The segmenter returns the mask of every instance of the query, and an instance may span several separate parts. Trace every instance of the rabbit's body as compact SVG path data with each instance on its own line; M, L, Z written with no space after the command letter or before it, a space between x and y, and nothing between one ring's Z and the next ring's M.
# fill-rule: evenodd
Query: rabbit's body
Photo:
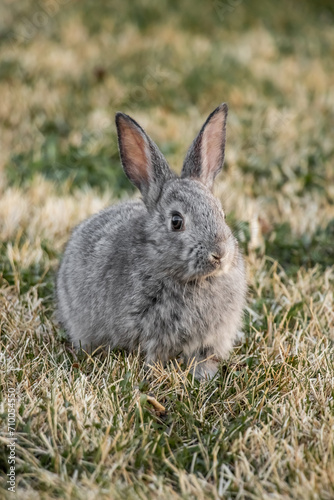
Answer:
M57 283L58 315L75 346L93 350L102 344L132 350L140 347L148 362L165 361L180 354L187 358L196 357L199 361L212 354L220 358L226 357L232 346L240 325L246 290L243 260L234 237L224 220L219 202L202 182L186 175L181 179L171 172L163 159L150 143L150 159L145 158L145 164L150 161L164 170L160 189L140 187L144 195L144 200L126 202L110 207L80 224L74 231L68 244L59 270ZM216 364L208 360L197 369L197 375L214 375ZM120 146L123 163L131 164L131 158L124 158L120 139ZM173 224L179 225L179 216L183 220L181 229L175 230ZM125 170L137 186L143 178L136 179ZM136 136L135 149L139 145Z

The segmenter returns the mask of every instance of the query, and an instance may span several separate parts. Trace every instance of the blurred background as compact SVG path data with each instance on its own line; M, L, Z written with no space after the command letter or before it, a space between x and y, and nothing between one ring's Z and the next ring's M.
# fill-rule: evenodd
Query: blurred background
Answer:
M98 201L71 218L68 209L56 212L56 197L71 196L77 199L89 192L106 202L135 192L120 168L113 116L118 109L130 114L145 128L162 150L173 168L180 170L186 150L208 114L223 100L229 104L228 136L225 170L216 189L229 213L230 221L239 220L238 233L246 251L257 247L285 265L327 265L333 261L334 142L334 7L331 1L276 2L248 0L185 0L137 1L68 0L22 1L2 0L0 8L0 163L3 216L7 218L3 239L12 240L18 224L27 235L35 215L26 216L32 203L41 203L41 195L50 189L55 197L46 223L40 214L37 225L41 238L60 236L59 250L67 237L69 228L81 218L100 207ZM50 229L56 218L60 219L54 232ZM22 205L24 196L30 199Z

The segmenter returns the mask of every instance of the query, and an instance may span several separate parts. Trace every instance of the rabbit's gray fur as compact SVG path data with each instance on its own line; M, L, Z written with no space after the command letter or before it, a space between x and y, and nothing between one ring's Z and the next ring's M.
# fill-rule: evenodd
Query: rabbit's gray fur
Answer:
M148 363L158 360L165 361L180 354L189 359L194 356L198 362L212 355L225 359L233 345L240 327L246 292L244 265L236 240L225 222L220 202L211 193L213 181L222 166L224 155L227 107L224 103L211 114L187 154L180 178L172 172L157 147L134 120L121 113L116 114L120 152L125 173L142 192L143 200L124 202L106 209L86 220L76 227L65 251L57 277L58 317L75 346L91 350L102 344L132 350L140 347ZM217 360L210 359L200 363L196 369L196 376L213 376L217 369ZM171 231L171 215L174 211L182 214L185 222L185 231ZM211 262L211 254L222 256L221 261ZM213 153L207 149L218 145L220 150Z

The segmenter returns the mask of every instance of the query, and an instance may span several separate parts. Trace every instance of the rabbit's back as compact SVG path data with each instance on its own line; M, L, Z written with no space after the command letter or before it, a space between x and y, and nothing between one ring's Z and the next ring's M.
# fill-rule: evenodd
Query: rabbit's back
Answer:
M87 347L97 345L104 340L104 337L112 331L117 316L118 304L126 286L126 277L131 259L131 244L130 240L137 230L138 220L147 211L142 201L131 201L109 207L79 224L74 230L65 250L58 274L57 285L58 319L68 333L71 341L77 346ZM113 311L108 310L113 303Z

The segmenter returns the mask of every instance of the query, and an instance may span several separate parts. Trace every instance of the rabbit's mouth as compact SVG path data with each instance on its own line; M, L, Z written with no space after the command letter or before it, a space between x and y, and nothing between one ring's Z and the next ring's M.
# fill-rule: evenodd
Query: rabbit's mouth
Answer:
M221 259L221 261L219 267L215 270L214 274L218 276L225 274L226 274L231 270L233 262L233 259L229 252Z
M191 269L188 275L187 281L194 281L199 279L202 280L202 279L218 277L228 273L232 269L233 260L227 255L218 262L213 262L209 260L206 265L201 268Z
M201 273L203 278L210 277L216 277L221 276L225 274L228 274L235 265L237 259L238 251L238 246L229 249L221 256L214 255L210 254L208 262L208 267Z
M180 258L175 261L171 262L173 269L173 274L179 279L183 281L195 281L199 279L205 279L209 277L214 277L223 275L229 273L236 264L238 252L238 246L234 244L218 243L212 245L210 249L201 242L201 243L191 248L188 253L179 255ZM175 266L176 261L180 265Z

